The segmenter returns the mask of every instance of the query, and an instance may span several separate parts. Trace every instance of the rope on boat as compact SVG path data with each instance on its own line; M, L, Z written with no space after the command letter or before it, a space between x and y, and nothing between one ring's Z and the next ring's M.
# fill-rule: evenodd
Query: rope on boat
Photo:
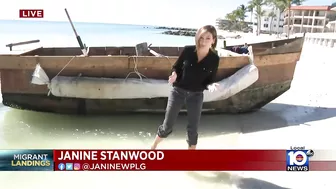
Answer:
M73 56L68 62L58 73L55 77L56 77L65 69L76 56Z
M156 52L150 48L151 44L148 48L149 52L155 56L156 57L163 57L167 58L170 63L171 63L169 58L170 57Z
M124 81L125 82L132 73L134 73L138 75L140 79L140 81L142 81L142 77L147 78L145 75L139 72L137 66L138 66L137 61L138 63L137 58L137 56L131 56L133 59L134 67L134 71L129 73L128 74L125 78ZM150 49L149 48L150 54L151 52L154 56L159 57L163 57L167 58L169 62L170 62L170 61L169 57L158 53ZM59 75L72 61L76 56L73 56L62 69L58 72L54 78L58 76L59 76ZM48 83L48 87L49 91L48 92L48 96L49 96L51 91L50 87L50 83Z
M138 66L137 62L138 63L137 59L138 55L138 53L137 54L136 56L129 56L133 58L134 66L134 71L129 73L128 74L125 79L124 81L126 81L130 75L134 73L138 75L140 79L140 81L142 81L142 77L148 78L145 75L139 72L137 66ZM135 49L137 53L138 51L137 50L138 46L146 45L147 47L146 47L149 53L150 53L156 57L163 57L167 58L168 62L171 64L170 58L167 56L156 52L150 48L152 44L151 43L148 47L147 45L147 43L142 43L137 45L136 44ZM141 48L140 46L140 50L141 52Z
M134 73L138 75L140 79L140 81L142 81L142 77L148 78L146 76L138 71L137 64L138 60L137 62L137 56L130 56L133 58L134 66L134 71L129 73L128 74L125 79L124 82L125 82L132 73ZM169 62L170 62L170 61L169 57L158 53L154 51L149 48L148 49L151 54L152 54L156 57L163 57L167 58Z
M142 77L148 78L147 77L138 71L137 66L137 57L135 56L130 56L133 58L134 66L134 71L129 73L128 74L124 80L124 83L132 73L134 73L138 75L140 79L140 81L142 81Z
M73 56L68 62L56 75L57 76L52 77L54 78L58 76L72 61L76 56ZM50 82L48 84L48 90L49 88L48 95L49 96L51 91Z

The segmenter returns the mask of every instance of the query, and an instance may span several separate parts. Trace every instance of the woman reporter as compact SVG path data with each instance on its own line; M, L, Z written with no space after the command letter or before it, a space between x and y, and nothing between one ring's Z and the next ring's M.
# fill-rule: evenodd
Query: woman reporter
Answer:
M158 144L165 138L166 138L171 134L178 115L183 105L186 105L188 115L187 136L188 149L195 149L198 141L198 128L200 121L203 104L204 90L208 90L211 92L217 90L218 83L214 83L219 63L219 57L215 49L217 44L217 33L216 28L210 25L206 25L199 29L198 30L195 37L195 45L185 46L177 61L173 66L172 73L169 77L169 83L173 84L173 88L168 99L164 121L158 128L157 135L150 149L156 149Z

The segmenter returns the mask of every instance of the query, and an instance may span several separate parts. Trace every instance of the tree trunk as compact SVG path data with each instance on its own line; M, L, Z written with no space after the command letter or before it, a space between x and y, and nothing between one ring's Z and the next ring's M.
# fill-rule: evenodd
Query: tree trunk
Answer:
M259 24L260 26L259 19L259 14L257 17L257 37L259 34Z
M259 22L258 27L258 35L260 35L261 29L261 16L259 14L258 18Z
M251 21L253 24L253 8L251 11Z
M277 23L277 31L278 37L280 33L279 29L280 31L280 27L279 24L280 26L280 22L282 11L281 13L280 9L278 9Z
M289 38L290 32L290 27L291 23L290 25L291 19L291 0L289 0L288 13L288 23L287 34L287 38Z

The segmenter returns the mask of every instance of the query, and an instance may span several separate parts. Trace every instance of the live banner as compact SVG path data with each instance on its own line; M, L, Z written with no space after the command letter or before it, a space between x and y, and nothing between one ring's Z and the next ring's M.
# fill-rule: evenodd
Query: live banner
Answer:
M0 171L336 171L336 151L328 150L231 150L136 150L113 150L109 149L107 150L0 150Z

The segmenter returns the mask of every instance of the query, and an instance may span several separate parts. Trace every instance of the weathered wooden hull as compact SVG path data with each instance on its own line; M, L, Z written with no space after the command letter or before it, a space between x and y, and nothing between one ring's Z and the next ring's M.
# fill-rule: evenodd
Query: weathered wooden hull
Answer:
M121 112L132 112L142 110L152 111L165 110L167 101L167 98L126 99L84 99L56 97L52 95L48 96L48 90L47 86L35 85L31 83L32 74L38 62L51 79L64 68L64 70L58 75L67 76L75 76L79 75L93 77L124 78L137 67L137 70L148 78L163 79L167 79L171 72L171 67L181 49L174 48L175 52L168 48L151 48L165 55L171 56L168 61L166 57L155 57L145 56L141 57L125 56L126 54L133 55L133 48L129 47L125 48L112 47L110 48L90 48L90 57L76 57L68 64L74 55L80 55L81 52L79 48L65 49L44 49L43 53L33 52L29 52L20 56L0 56L1 86L4 105L15 108L46 112L50 112L70 114L105 114ZM259 71L259 79L251 86L237 94L227 99L223 100L204 103L204 110L219 113L243 113L257 110L273 100L288 90L292 81L295 69L296 63L299 59L301 54L303 39L299 38L290 46L275 48L265 52L264 54L260 53L254 56L254 62ZM242 67L249 63L248 57L243 56L239 57L221 57L217 80L223 79L233 74ZM137 78L137 74L133 74L129 77ZM122 54L116 57L116 53ZM115 56L104 56L111 54ZM35 53L41 56L34 56Z
M110 100L90 99L66 98L62 98L51 96L31 94L3 93L3 104L12 108L36 111L57 113L66 114L100 114L123 113L142 111L149 111L151 112L164 111L167 103L167 98L137 99ZM258 88L251 88L243 91L234 96L224 100L204 103L203 108L205 113L245 113L253 111L256 111L285 92L290 88L290 81L280 83Z

